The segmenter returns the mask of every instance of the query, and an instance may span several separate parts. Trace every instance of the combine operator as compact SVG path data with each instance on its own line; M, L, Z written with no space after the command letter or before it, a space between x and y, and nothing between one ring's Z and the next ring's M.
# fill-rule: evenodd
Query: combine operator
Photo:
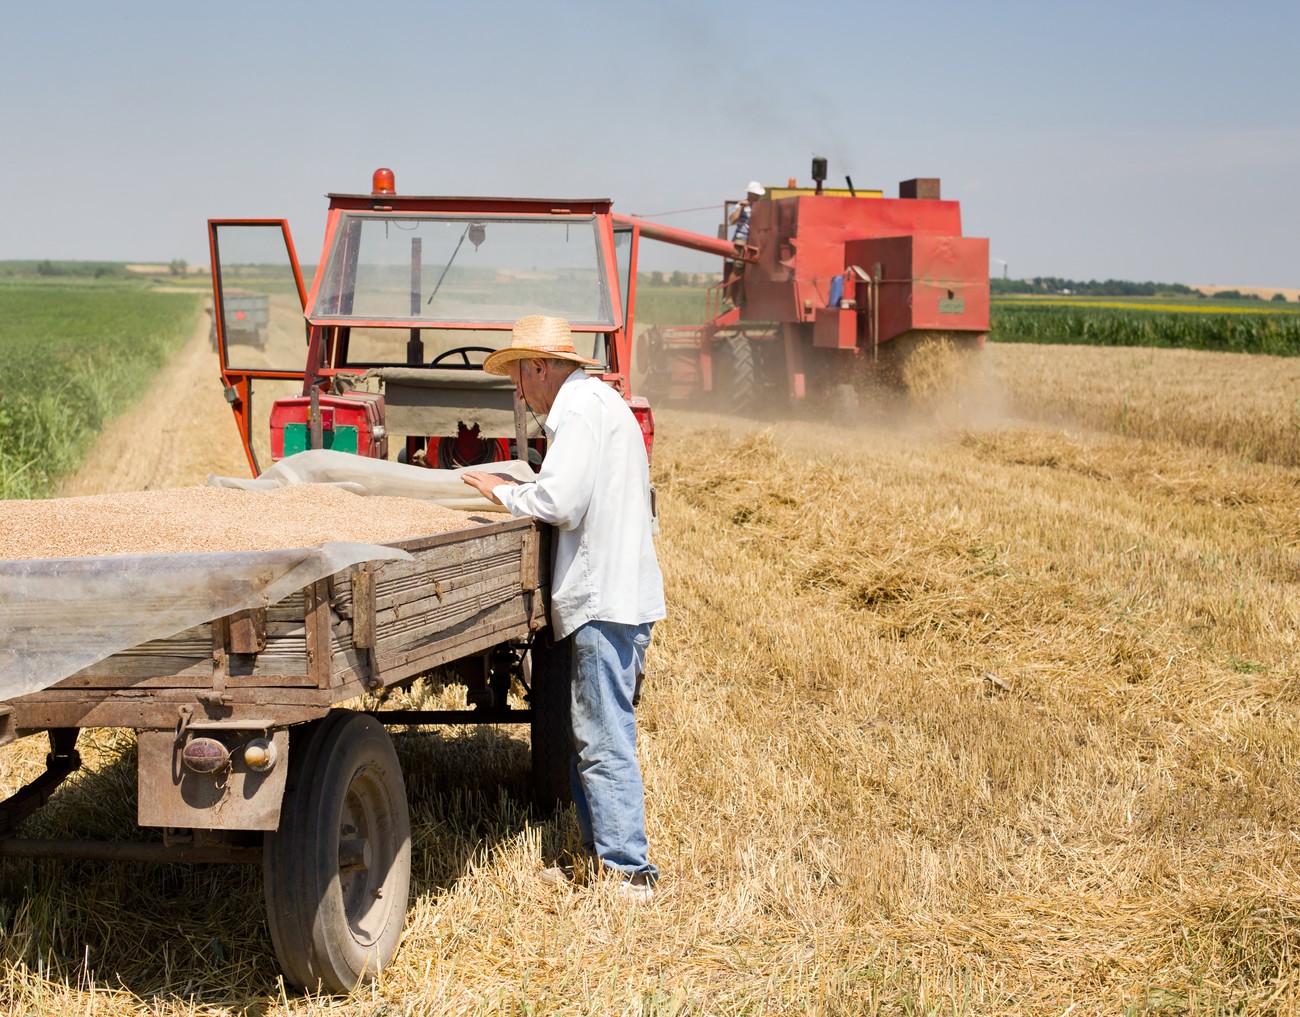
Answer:
M604 866L621 874L617 892L631 901L651 901L659 872L648 860L643 782L637 758L633 698L655 621L666 617L662 580L652 541L648 462L641 430L621 395L580 367L597 363L577 355L567 320L535 314L515 321L511 346L488 356L482 366L488 374L508 375L532 411L546 414L545 427L550 443L536 482L523 483L502 475L476 471L462 473L464 481L517 516L530 516L555 526L557 534L551 596L551 619L555 638L571 640L571 717L574 749L571 782L583 844ZM560 870L545 870L549 880L561 879Z
M724 264L723 283L723 294L734 306L740 306L743 300L738 288L744 268L744 260L740 256L748 242L753 204L767 192L759 181L751 181L748 186L746 197L736 203L729 216L728 222L734 226L733 242L736 246L736 257L729 260Z

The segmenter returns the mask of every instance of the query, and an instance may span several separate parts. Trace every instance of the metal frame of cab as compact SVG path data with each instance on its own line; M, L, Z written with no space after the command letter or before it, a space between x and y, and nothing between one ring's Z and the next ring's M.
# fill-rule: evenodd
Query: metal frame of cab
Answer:
M322 256L310 288L304 287L299 260L286 219L223 218L209 220L209 246L213 267L220 265L218 228L224 226L277 226L282 230L304 314L313 306L327 268L324 253L330 251L345 212L382 212L393 217L444 214L520 220L554 220L558 217L594 217L599 231L602 266L608 284L612 326L573 324L573 332L607 335L606 368L598 376L631 402L631 368L638 244L631 239L627 277L620 274L614 232L631 232L630 226L614 217L610 198L569 199L400 195L391 193L354 194L330 193ZM348 320L347 326L327 317L305 322L308 346L302 369L257 369L230 367L221 316L223 282L219 271L213 271L214 313L217 317L221 378L236 418L250 468L256 473L259 465L252 450L252 383L258 379L298 380L302 383L301 395L308 395L317 379L337 372L338 334L341 327L380 327L392 329L510 331L512 322L417 322Z

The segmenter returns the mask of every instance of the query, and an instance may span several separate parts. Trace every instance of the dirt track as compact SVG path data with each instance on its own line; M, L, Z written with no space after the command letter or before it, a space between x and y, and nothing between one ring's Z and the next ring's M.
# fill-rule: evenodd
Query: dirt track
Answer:
M216 356L209 345L207 316L199 315L191 338L157 377L136 406L112 422L91 446L82 469L66 481L59 493L66 496L180 487L204 483L209 473L246 477L250 472L231 411L223 396Z

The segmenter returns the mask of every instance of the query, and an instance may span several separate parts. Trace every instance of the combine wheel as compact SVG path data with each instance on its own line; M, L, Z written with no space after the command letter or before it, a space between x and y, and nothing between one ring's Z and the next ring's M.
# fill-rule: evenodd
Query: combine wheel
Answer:
M391 740L378 720L340 709L295 734L290 754L290 772L278 831L266 836L263 862L266 906L271 937L286 980L302 988L342 994L373 978L394 956L401 934L409 897L411 850L409 817L402 776Z
M715 391L728 411L742 413L752 410L756 405L759 393L759 387L752 346L748 337L742 333L729 335L714 345Z
M571 729L570 680L570 640L566 639L554 644L547 635L536 640L531 651L530 725L533 797L539 809L548 810L571 802L570 770L573 749Z

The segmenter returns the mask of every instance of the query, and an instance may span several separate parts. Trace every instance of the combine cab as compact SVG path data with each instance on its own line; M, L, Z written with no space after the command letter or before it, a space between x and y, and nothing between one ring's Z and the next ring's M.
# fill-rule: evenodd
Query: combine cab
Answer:
M321 447L433 467L456 468L525 457L537 464L544 453L540 424L516 398L511 382L481 372L483 358L509 343L512 323L523 314L551 314L569 319L579 351L601 363L593 371L627 398L651 447L654 426L648 402L631 397L629 374L632 226L616 225L607 199L575 200L398 196L390 170L379 170L370 194L330 194L324 247L309 290L305 287L287 224L281 220L210 220L209 230L223 382L254 474L293 452ZM254 297L265 310L265 322L255 336L243 325Z
M938 179L918 179L902 182L897 199L884 198L880 191L824 188L826 160L816 159L813 166L814 188L772 187L752 207L748 243L740 245L635 219L620 219L636 235L724 256L724 281L710 292L708 321L697 327L655 327L639 338L638 356L647 392L658 399L704 398L716 406L744 411L774 399L796 403L870 378L895 376L908 355L927 340L942 339L967 350L982 348L989 321L988 240L962 236L959 203L941 200Z

